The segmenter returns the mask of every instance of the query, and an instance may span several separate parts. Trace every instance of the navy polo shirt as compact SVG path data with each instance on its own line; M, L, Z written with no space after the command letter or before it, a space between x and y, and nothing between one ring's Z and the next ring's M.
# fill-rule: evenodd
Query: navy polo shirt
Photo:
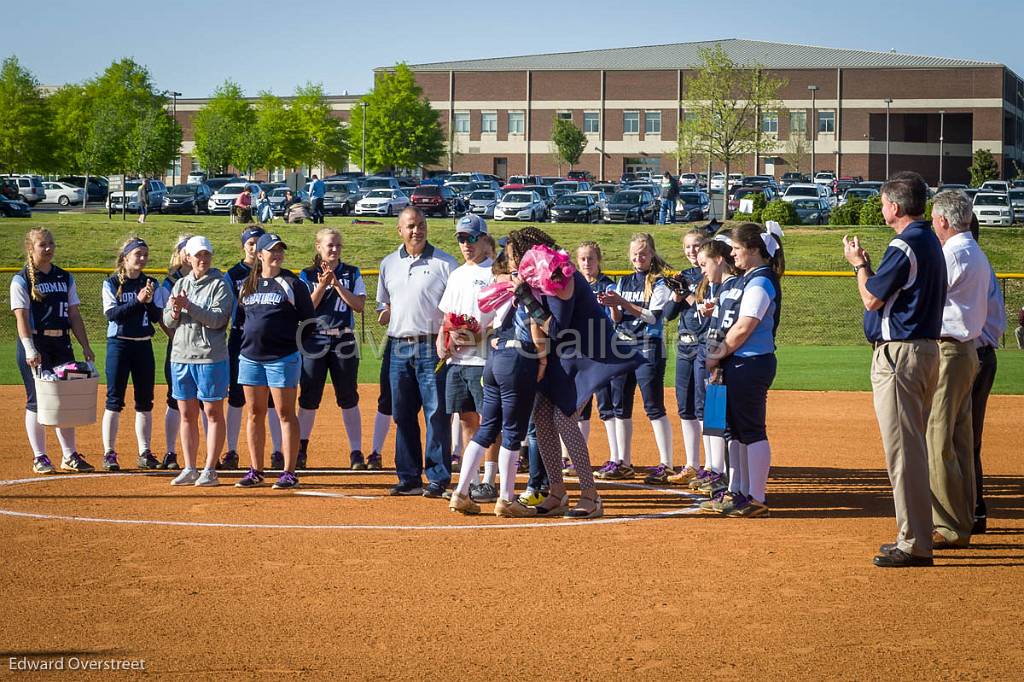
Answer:
M943 312L946 296L946 266L940 242L925 221L914 221L891 241L875 274L867 280L866 287L871 294L885 302L882 309L864 313L864 332L869 342L921 339L938 339L941 333Z

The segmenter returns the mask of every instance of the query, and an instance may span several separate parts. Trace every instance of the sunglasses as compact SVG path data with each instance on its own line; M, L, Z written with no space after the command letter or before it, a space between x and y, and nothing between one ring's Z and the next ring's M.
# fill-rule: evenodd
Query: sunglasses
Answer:
M458 243L463 244L473 244L477 243L482 235L480 234L470 234L460 233L456 235Z

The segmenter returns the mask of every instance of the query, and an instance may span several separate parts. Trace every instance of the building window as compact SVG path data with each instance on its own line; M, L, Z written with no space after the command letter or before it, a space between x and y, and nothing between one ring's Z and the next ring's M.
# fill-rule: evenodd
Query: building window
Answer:
M572 111L559 111L556 115L558 119L562 120L571 121L572 119Z
M201 164L199 159L193 156L191 159L191 171L197 173L204 172Z
M623 115L623 132L626 134L639 134L639 112L635 111L625 111Z
M497 114L494 112L486 112L481 114L481 133L497 133Z
M454 115L454 132L468 134L470 130L469 112L456 112Z
M525 119L524 112L518 111L510 111L508 114L508 130L509 134L524 134L525 124Z
M644 116L645 124L645 134L652 135L661 135L661 111L646 111Z
M761 132L768 134L778 134L778 112L766 112L762 114L761 127Z
M818 111L818 133L835 133L835 111Z
M583 116L584 130L585 133L600 133L600 121L598 112L584 112Z
M691 112L684 112L683 120L685 125L694 125L698 120L698 114Z
M269 176L269 180L272 182L283 182L286 180L287 172L284 167L279 167L271 170Z
M790 131L791 135L796 134L802 136L806 134L806 111L792 111L790 114Z
M165 176L171 180L171 184L178 184L181 173L181 157L177 156L172 160L170 165L166 171Z

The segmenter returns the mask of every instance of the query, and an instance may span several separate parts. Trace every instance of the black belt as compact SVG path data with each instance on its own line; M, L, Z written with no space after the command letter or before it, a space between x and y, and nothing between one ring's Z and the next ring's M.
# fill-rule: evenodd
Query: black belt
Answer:
M388 337L394 341L408 343L414 343L433 342L436 338L437 334L421 334L423 335L405 336L400 337L390 336Z
M943 342L962 344L967 342L962 340L946 336L942 336L939 340Z

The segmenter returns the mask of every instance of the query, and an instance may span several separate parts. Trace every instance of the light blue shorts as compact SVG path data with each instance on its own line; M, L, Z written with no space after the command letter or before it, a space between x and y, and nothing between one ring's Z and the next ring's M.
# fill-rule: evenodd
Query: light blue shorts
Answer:
M258 386L265 386L273 388L295 388L299 385L302 363L302 359L299 351L273 361L254 361L247 358L243 355L239 357L238 380L239 385Z
M203 364L181 363L171 362L171 368L172 396L177 400L198 400L202 402L217 402L227 397L229 385L229 363L227 359L216 363Z

